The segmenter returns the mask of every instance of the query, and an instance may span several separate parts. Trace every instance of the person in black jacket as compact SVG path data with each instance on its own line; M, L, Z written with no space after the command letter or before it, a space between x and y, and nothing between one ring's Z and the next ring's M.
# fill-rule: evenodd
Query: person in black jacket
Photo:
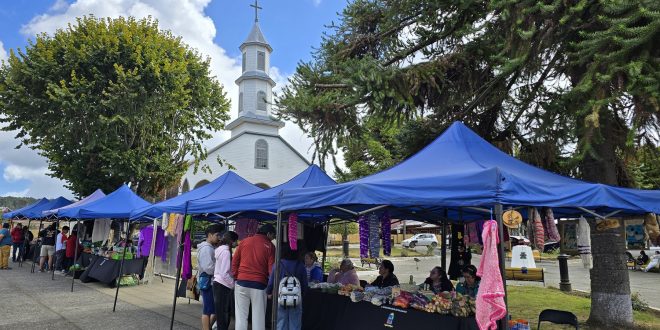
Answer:
M454 286L447 276L446 272L440 266L436 266L431 270L430 275L420 287L424 287L424 285L428 285L429 290L436 294L441 292L450 291L454 290Z
M391 261L387 260L382 260L382 261L379 267L379 275L376 280L371 283L372 286L376 286L380 288L392 286L399 285L399 281L394 273L394 267Z

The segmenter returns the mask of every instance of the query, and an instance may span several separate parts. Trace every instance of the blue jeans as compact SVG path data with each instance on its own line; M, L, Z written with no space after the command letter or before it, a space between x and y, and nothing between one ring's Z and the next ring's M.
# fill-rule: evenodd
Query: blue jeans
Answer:
M286 308L278 305L277 318L277 330L298 330L302 328L302 306L300 305L295 307L288 307Z
M16 261L17 259L17 252L18 254L19 259L24 259L24 243L22 242L18 243L12 243L13 248L12 255L12 261Z

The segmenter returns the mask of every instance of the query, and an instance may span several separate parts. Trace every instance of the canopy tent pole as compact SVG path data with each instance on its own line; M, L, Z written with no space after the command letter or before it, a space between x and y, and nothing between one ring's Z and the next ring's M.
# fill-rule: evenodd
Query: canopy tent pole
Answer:
M38 244L35 247L35 253L39 253L38 257L40 261L41 256L40 255L40 251L42 243L42 242L38 239L37 240ZM31 271L31 273L35 273L35 268L36 260L33 252L33 261ZM40 219L37 236L37 238L39 238L39 236L41 232L41 227L43 223L43 219Z
M278 211L277 216L276 239L275 262L275 267L273 277L273 283L272 296L271 329L276 329L277 327L278 296L279 290L280 261L281 253L282 231L282 213Z
M123 268L125 260L126 255L126 251L128 248L128 242L130 234L130 222L128 219L126 222L126 238L124 242L124 246L122 256L120 263L119 273L117 278L116 281L116 290L113 307L113 313L115 313L118 296L120 285L121 278L123 274Z
M78 247L78 243L80 231L79 230L80 219L77 219L75 227L76 233L76 242L74 242L74 255L73 264L70 266L75 266L77 260L78 254L77 256ZM71 284L71 292L73 292L75 277L76 267L73 267L73 271L71 275L72 279ZM71 229L72 235L73 233L73 229Z
M27 233L23 233L24 239L23 250L19 255L20 256L19 261L19 267L22 267L23 262L25 258L27 255L30 245L30 241L26 239L26 234ZM28 219L27 231L31 231L30 230L31 219ZM30 236L28 235L27 235L28 238Z
M500 267L500 271L503 283L504 291L504 300L507 312L505 317L499 321L500 325L499 328L504 329L504 330L508 329L508 322L507 322L509 314L508 311L508 300L506 280L505 266L504 243L504 234L503 213L503 209L502 204L498 203L495 206L495 215L498 226L498 234L499 238L498 251L498 256Z
M54 275L55 269L54 264L51 270L51 280L54 280ZM60 226L59 220L58 218L55 222L56 226L56 230L59 229L59 224ZM53 259L55 260L57 252L57 250L56 249L55 254ZM56 245L54 246L57 246L57 241L56 241ZM57 240L57 234L56 236L56 240ZM55 262L56 261L52 262L55 263Z
M183 216L184 225L182 227L181 236L179 242L179 246L177 256L177 271L175 281L175 285L173 303L170 324L170 330L173 330L173 327L176 309L177 297L180 282L180 278L182 270L182 266L184 249L185 223L187 216L187 211L189 202L187 200L185 207L185 212Z
M447 221L448 215L448 211L445 207L444 212L444 218L442 223L442 227L441 234L442 232L441 245L441 267L447 274L448 270L446 266L446 251L447 253L446 239Z
M329 228L330 220L328 220L325 225L324 232L324 248L322 256L322 259L321 268L323 272L326 270L324 270L327 252L328 244L328 240Z

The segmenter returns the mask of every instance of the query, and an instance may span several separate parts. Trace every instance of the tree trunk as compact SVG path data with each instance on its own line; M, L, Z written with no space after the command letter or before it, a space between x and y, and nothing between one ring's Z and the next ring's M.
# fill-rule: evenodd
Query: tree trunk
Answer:
M629 274L626 265L626 248L623 227L601 231L596 230L595 223L592 223L591 238L591 244L593 260L593 267L590 272L591 286L591 310L588 322L592 324L603 325L612 328L619 326L624 327L630 327L633 323L633 316L630 292ZM586 155L581 165L583 179L590 181L616 185L618 181L616 155L616 137L611 135L616 134L614 121L610 114L602 113L599 128L600 137L592 138L590 142L595 155Z

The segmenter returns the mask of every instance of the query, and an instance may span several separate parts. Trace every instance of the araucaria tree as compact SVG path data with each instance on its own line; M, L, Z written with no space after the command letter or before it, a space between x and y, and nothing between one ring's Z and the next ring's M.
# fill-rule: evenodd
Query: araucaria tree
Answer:
M345 153L347 171L338 173L341 178L350 179L373 172L406 158L432 140L455 120L461 120L498 147L530 163L557 172L596 182L650 188L649 183L658 182L657 172L647 165L657 156L660 85L660 2L651 0L627 1L555 0L454 0L354 0L341 12L339 23L331 25L312 61L301 64L278 100L279 116L295 121L313 138L321 162L341 148ZM633 322L628 274L625 265L625 241L617 229L592 232L594 267L591 272L591 322L625 327Z
M152 196L176 183L192 160L196 166L207 154L201 143L210 137L210 131L219 130L228 118L229 102L220 84L210 73L209 62L169 32L160 30L156 20L131 18L103 19L84 17L64 29L57 30L53 35L41 34L26 47L13 52L0 71L0 121L5 123L4 131L18 130L18 143L37 150L46 157L53 176L68 181L68 187L81 197L100 187L108 193L124 182L131 183L141 195Z

